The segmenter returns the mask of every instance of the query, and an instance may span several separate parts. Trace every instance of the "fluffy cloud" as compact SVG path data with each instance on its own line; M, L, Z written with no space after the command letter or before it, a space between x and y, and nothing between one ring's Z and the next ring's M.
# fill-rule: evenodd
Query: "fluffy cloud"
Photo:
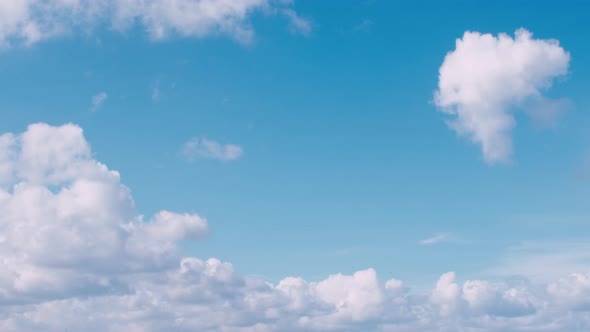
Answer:
M2 245L0 249L0 303L25 302L66 296L73 291L96 291L116 288L122 285L118 280L120 273L136 272L176 265L178 260L175 241L197 237L207 232L207 222L196 215L177 214L165 211L159 212L150 222L144 222L143 217L135 213L133 200L128 188L119 183L119 174L91 158L91 150L79 127L72 125L53 127L43 124L30 125L27 131L18 136L8 134L9 142L0 153L8 171L0 191L0 230Z
M290 1L258 0L105 0L0 0L0 46L8 47L14 44L30 45L43 40L78 32L87 33L98 25L106 23L117 30L126 29L137 23L144 27L151 39L160 40L173 35L184 37L202 37L210 35L223 35L228 36L241 43L250 43L254 37L254 31L250 23L250 18L255 12L283 14L290 22L292 26L304 32L308 32L310 23L298 16L290 7Z
M0 135L0 307L0 331L256 331L577 331L590 329L590 274L577 273L545 285L520 280L501 281L468 280L460 284L452 272L443 274L430 292L413 292L398 279L380 280L374 269L361 270L350 275L334 274L321 281L311 282L298 277L288 277L275 284L239 275L229 263L216 260L181 256L176 242L198 240L207 235L208 223L198 215L161 211L147 219L137 213L130 190L121 183L119 174L92 158L92 151L80 127L71 124L55 127L44 124L34 124L21 134Z
M215 141L204 138L202 139L194 138L183 144L182 153L187 160L193 160L199 158L203 158L223 160L234 160L240 158L243 154L243 150L240 146L232 144L221 144Z
M508 161L512 152L511 131L515 125L514 109L520 107L531 98L542 100L541 92L551 87L554 78L567 74L570 56L559 44L556 40L533 39L531 32L521 29L516 31L514 38L502 33L496 37L489 34L481 34L477 32L466 32L462 39L457 40L455 49L447 54L439 71L439 85L435 95L435 104L445 112L456 117L448 125L455 131L481 146L484 159L491 163ZM556 111L541 106L539 118L543 118ZM552 102L551 108L558 105ZM536 117L533 109L532 116Z
M590 310L590 273L586 274L578 273L572 273L569 277L560 279L556 282L551 284L547 287L548 292L554 296L557 300L575 310Z

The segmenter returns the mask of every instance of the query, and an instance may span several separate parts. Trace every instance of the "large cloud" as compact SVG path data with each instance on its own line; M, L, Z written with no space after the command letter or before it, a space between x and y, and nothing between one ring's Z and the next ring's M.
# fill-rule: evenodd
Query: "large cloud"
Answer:
M4 134L0 139L4 144L0 152L1 168L5 170L0 191L0 239L2 243L0 247L0 301L5 303L34 301L47 298L58 298L82 290L103 291L121 286L119 279L122 275L176 266L179 258L174 242L184 239L199 238L207 232L207 222L198 216L161 211L148 222L144 222L142 216L136 214L129 189L119 182L119 174L91 158L91 151L79 127L72 125L53 127L43 124L36 124L20 135Z
M5 134L0 136L0 316L0 331L183 331L509 331L577 331L590 329L590 307L587 300L590 293L590 274L578 273L546 285L514 280L499 282L472 279L459 284L454 273L443 273L431 292L413 292L401 281L394 279L381 281L374 269L361 270L351 275L335 274L321 281L311 282L298 277L288 277L275 284L237 274L232 265L213 258L205 260L181 255L176 244L180 240L196 240L206 235L208 223L197 215L160 211L148 220L136 212L130 190L120 183L119 174L92 158L92 152L79 127L70 124L58 127L34 123L22 134Z
M541 100L541 91L550 87L554 78L565 75L568 70L570 55L560 46L558 41L534 39L529 31L521 29L516 31L514 38L502 33L496 37L489 34L481 34L477 32L466 32L462 39L457 40L455 49L447 54L440 68L438 90L435 95L435 102L443 111L456 116L454 120L449 122L450 127L481 146L485 160L492 163L508 161L512 152L511 130L516 125L513 113L514 108L520 106L530 98ZM540 112L548 113L542 110L548 107L537 107Z
M164 39L171 35L177 35L185 37L202 37L213 34L226 35L242 43L250 43L254 37L254 31L250 24L250 18L254 12L281 13L290 20L291 26L309 32L309 23L289 8L290 1L258 0L78 0L2 0L0 4L0 47L7 47L16 44L30 45L42 40L76 32L87 33L96 26L106 22L115 29L125 29L137 23L141 24L153 40Z

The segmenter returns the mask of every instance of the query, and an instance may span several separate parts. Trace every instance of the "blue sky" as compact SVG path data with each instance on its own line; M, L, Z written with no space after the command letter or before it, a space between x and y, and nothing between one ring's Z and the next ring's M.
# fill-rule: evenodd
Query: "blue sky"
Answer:
M506 14L503 4L438 6L434 4L350 3L335 12L332 4L297 3L297 10L316 27L309 36L291 35L280 18L255 17L256 41L248 47L224 38L175 39L152 43L141 30L119 34L101 30L95 36L77 36L2 53L3 132L18 130L33 122L61 123L72 122L82 125L98 159L123 173L123 182L133 190L138 210L150 216L158 207L199 212L210 220L213 235L205 242L184 249L199 256L215 256L232 262L244 272L276 278L296 274L316 278L335 271L352 271L369 266L403 277L439 273L441 269L474 272L493 261L507 246L526 240L566 238L586 235L588 183L578 176L588 155L587 115L584 94L586 48L581 31L571 23L584 12L574 7L555 9L548 5L521 4ZM515 164L493 168L482 161L476 146L470 145L448 130L432 102L441 60L465 30L511 33L519 27L526 27L539 38L556 38L573 55L570 75L551 90L552 95L571 99L576 107L565 115L556 129L540 130L523 120L515 134ZM245 149L244 157L234 162L203 160L186 163L180 156L181 145L190 138L203 136L240 145ZM452 233L457 241L432 247L418 247L417 241L440 233ZM110 97L98 111L90 112L90 98L104 90ZM561 218L578 222L574 229L563 229ZM160 101L152 101L153 88L160 89ZM557 221L538 224L533 219L547 219L547 214ZM558 18L547 21L548 13Z
M288 276L300 276L307 280L321 280L335 273L349 274L373 267L384 280L396 277L419 289L430 287L441 274L453 270L461 281L476 278L494 280L517 275L544 281L574 272L587 272L590 255L586 255L590 209L590 122L587 80L590 76L587 14L589 5L580 1L563 4L548 1L444 2L344 1L336 3L298 0L286 5L304 25L299 26L286 14L254 10L245 18L254 38L246 42L225 31L183 36L173 28L167 37L155 41L139 22L120 31L101 21L88 28L75 26L71 31L34 42L11 41L0 53L0 133L25 131L30 123L44 122L55 127L70 122L82 127L95 159L121 174L121 182L130 188L139 214L148 219L162 209L195 213L207 219L210 234L202 241L183 240L180 244L181 255L226 260L243 275L275 283ZM513 35L521 27L531 32L536 40L555 39L570 56L566 74L555 78L550 88L541 90L545 98L564 101L558 116L550 119L549 127L539 125L517 106L507 106L517 123L511 131L513 153L502 163L491 163L483 157L480 146L449 128L445 121L454 118L437 107L434 95L439 86L439 67L466 31ZM235 157L187 156L182 147L193 138L238 146L242 152ZM564 261L556 271L545 265Z

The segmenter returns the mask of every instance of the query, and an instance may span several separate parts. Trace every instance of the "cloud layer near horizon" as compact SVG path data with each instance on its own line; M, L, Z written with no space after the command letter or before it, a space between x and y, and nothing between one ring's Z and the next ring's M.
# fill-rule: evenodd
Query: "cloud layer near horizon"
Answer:
M443 274L430 292L414 292L401 281L394 279L380 281L376 271L370 268L350 275L335 274L314 283L298 277L287 277L275 285L256 278L242 276L229 264L218 260L183 256L175 243L181 240L198 240L208 233L208 222L198 215L160 211L149 219L136 212L130 189L120 183L119 174L92 158L91 149L80 127L71 124L55 127L44 124L32 124L21 134L8 133L0 136L0 305L0 330L8 331L237 331L571 331L590 328L590 274L574 274L549 284L534 284L523 279L497 282L474 280L458 283L453 272Z
M461 39L457 39L455 49L447 54L439 70L439 85L435 95L435 103L443 111L455 117L447 123L453 130L481 146L484 159L490 163L505 162L509 160L513 150L511 132L516 123L513 113L526 102L533 99L536 107L527 111L531 117L543 119L558 111L552 109L559 105L543 98L541 92L551 87L554 79L567 74L571 55L562 48L557 40L534 39L531 33L524 29L520 29L515 32L515 38L503 33L496 36L466 31Z
M40 41L70 34L87 34L98 26L103 25L115 30L125 30L137 24L144 28L152 40L161 40L173 35L184 37L203 37L211 35L223 35L245 44L253 42L255 34L249 20L254 13L279 14L287 18L292 29L307 34L311 28L309 22L301 17L290 7L292 1L256 0L179 0L173 1L157 0L4 0L0 2L0 48L16 45L31 45Z

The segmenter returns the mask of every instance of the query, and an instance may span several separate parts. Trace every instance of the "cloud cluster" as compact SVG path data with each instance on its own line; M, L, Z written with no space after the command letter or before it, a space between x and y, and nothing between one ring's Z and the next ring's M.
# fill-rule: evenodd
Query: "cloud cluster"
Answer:
M590 329L590 274L578 273L546 285L520 280L494 282L473 279L458 284L454 273L443 274L430 292L413 292L400 279L380 280L374 269L361 270L350 275L334 274L321 281L311 282L298 277L288 277L275 284L238 274L230 264L216 260L182 256L177 247L177 241L198 240L207 234L209 224L198 215L161 211L147 219L136 212L130 190L121 184L119 174L92 158L92 153L80 127L71 124L55 127L44 124L32 124L24 133L0 135L0 309L0 331L183 331L513 331L577 331Z
M182 153L185 158L189 160L194 160L200 158L223 160L234 160L240 158L243 154L243 150L240 146L233 144L224 144L205 138L202 139L194 138L186 142L185 142L182 149Z
M111 28L123 30L140 23L152 39L161 40L173 35L184 37L203 37L211 35L223 35L228 36L241 43L250 43L254 37L254 31L250 23L251 16L257 12L265 14L274 13L284 15L291 23L291 27L304 33L308 33L310 28L309 23L298 15L290 7L290 1L257 0L102 0L4 0L0 2L0 47L8 47L15 44L30 45L46 39L76 33L89 33L97 26L105 24Z
M523 29L518 29L513 38L505 34L500 34L496 37L490 34L481 34L477 32L466 32L462 39L457 40L455 49L447 54L439 70L439 85L435 95L435 102L444 112L456 116L449 124L452 129L481 146L484 159L491 163L508 161L512 152L511 131L515 125L514 109L520 107L530 99L543 100L541 91L550 88L554 79L567 74L570 56L555 40L534 39L531 33ZM544 119L552 114L556 113L555 107L560 105L547 101L547 107L536 107L538 111L530 110L529 114L534 118Z

